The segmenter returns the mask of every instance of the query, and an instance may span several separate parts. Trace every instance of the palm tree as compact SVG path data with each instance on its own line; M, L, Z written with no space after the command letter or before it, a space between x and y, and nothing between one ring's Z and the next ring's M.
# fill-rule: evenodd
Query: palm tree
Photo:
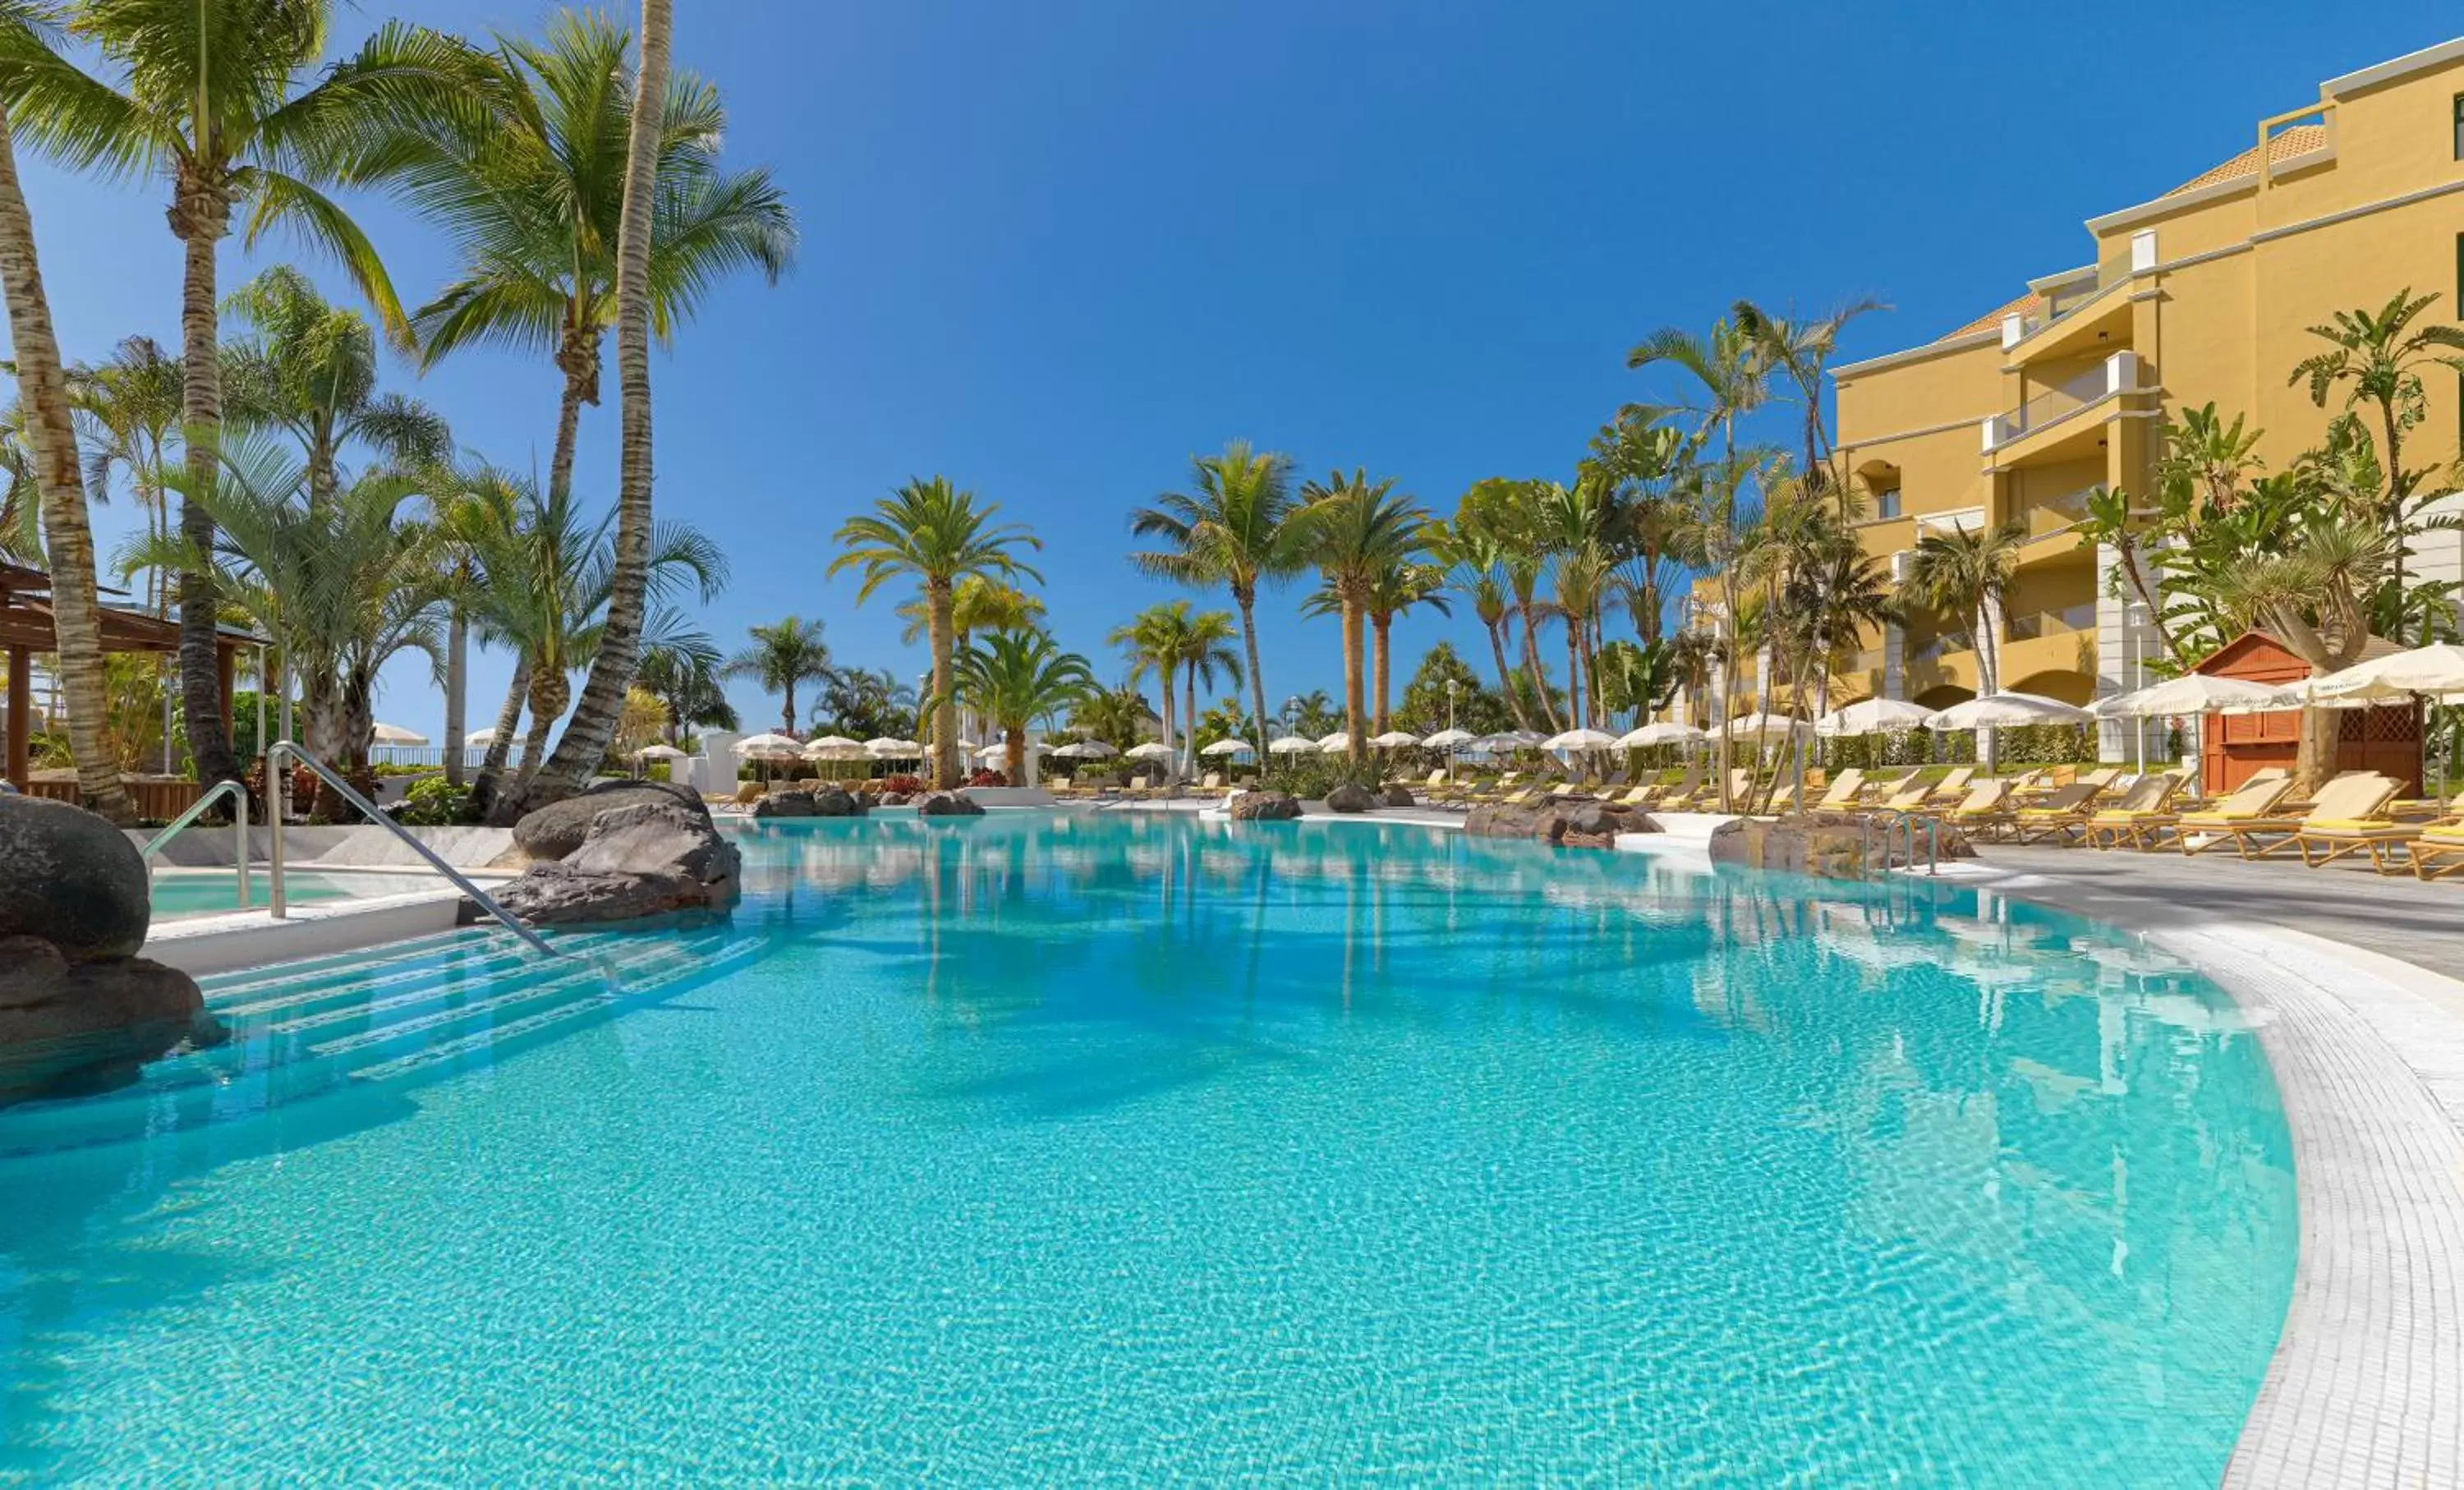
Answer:
M1520 730L1531 728L1520 695L1507 685L1511 670L1506 656L1505 634L1511 611L1502 573L1505 562L1503 545L1490 534L1477 525L1459 521L1432 526L1431 552L1449 566L1451 581L1456 589L1471 601L1475 616L1483 625L1490 644L1501 692L1507 699Z
M639 65L628 130L614 275L621 414L617 526L609 599L598 646L582 692L554 754L524 793L523 806L539 797L552 800L568 794L604 758L638 664L650 588L650 548L654 536L652 509L652 416L649 363L652 296L650 252L672 38L672 0L643 0Z
M109 359L99 364L73 364L67 372L82 426L87 488L96 502L107 501L115 469L125 471L135 497L146 513L146 537L158 538L168 535L168 511L160 474L182 418L183 364L152 339L141 336L122 339ZM159 617L169 615L169 575L149 569L144 605Z
M410 317L426 367L468 345L492 345L551 357L562 377L549 490L570 487L582 407L598 405L605 336L617 320L616 279L637 85L627 29L596 12L565 11L553 15L540 41L499 35L481 61L491 106L474 131L440 120L394 143L413 161L399 182L404 196L458 245L458 276ZM727 119L717 89L688 72L669 82L656 121L656 195L649 217L648 316L661 341L671 340L722 276L754 269L775 285L792 264L798 242L793 215L766 168L728 173L718 159Z
M1201 681L1213 690L1221 674L1237 690L1243 677L1241 654L1235 645L1240 633L1236 620L1229 611L1212 610L1190 615L1172 656L1182 677L1182 765L1184 772L1195 772L1199 743L1196 737L1198 687Z
M2280 553L2254 557L2228 572L2217 600L2230 611L2250 617L2310 666L2315 676L2357 663L2370 639L2369 599L2398 561L2399 541L2375 524L2313 505L2297 537ZM2302 711L2296 772L2300 790L2315 791L2334 771L2338 730L2332 710L2313 706Z
M1815 490L1830 489L1841 521L1854 520L1854 493L1842 474L1832 470L1833 451L1822 412L1822 397L1827 366L1846 323L1864 314L1891 308L1870 296L1846 303L1826 316L1803 322L1771 316L1750 300L1738 299L1730 311L1736 328L1756 346L1762 365L1788 382L1802 410L1802 470Z
M233 374L249 387L252 421L284 427L299 441L305 455L310 501L327 500L340 483L340 458L347 447L363 445L396 467L414 468L441 463L452 452L451 432L441 415L414 399L379 391L376 337L360 313L332 305L297 268L276 265L233 293L224 309L251 333L228 346Z
M976 634L1001 630L1023 630L1041 627L1046 610L1044 601L1014 585L976 574L961 579L954 593L952 611L955 651L963 651ZM929 640L931 618L927 600L920 595L894 607L903 622L902 642L911 646ZM975 726L969 718L960 718L960 734L971 734Z
M830 651L824 641L824 624L820 621L804 622L792 614L780 623L750 626L753 643L725 663L721 675L755 678L763 689L783 694L782 732L793 733L797 727L796 690L800 681L827 679L831 670Z
M1133 510L1131 521L1133 536L1159 539L1168 547L1132 554L1132 561L1146 573L1192 586L1222 585L1230 591L1240 617L1261 762L1267 757L1265 693L1256 634L1254 606L1259 584L1296 575L1307 566L1301 533L1291 520L1294 510L1289 458L1280 453L1255 451L1248 442L1235 440L1218 456L1192 458L1192 492L1164 493L1152 506Z
M2409 288L2397 292L2376 313L2365 309L2335 312L2330 323L2310 327L2310 334L2327 342L2329 348L2300 362L2293 370L2287 385L2306 383L2315 405L2323 408L2336 384L2349 383L2344 407L2357 415L2365 405L2376 407L2383 442L2379 454L2386 486L2378 516L2382 527L2400 537L2411 519L2410 497L2424 472L2405 469L2402 441L2406 430L2420 422L2426 409L2421 369L2433 363L2463 373L2464 328L2438 323L2413 327L2414 319L2437 299L2436 294L2414 296ZM2404 581L2404 550L2399 540L2391 559L2390 576L2400 591Z
M1365 761L1368 716L1365 707L1363 624L1378 576L1411 559L1421 552L1428 515L1411 496L1394 492L1394 477L1373 482L1357 468L1348 475L1341 471L1305 487L1299 527L1310 559L1320 568L1340 608L1350 759L1356 766Z
M68 702L70 745L84 803L119 824L134 824L137 815L103 736L106 698L94 552L68 384L51 319L28 208L6 120L0 116L0 277L14 349L26 444L38 492L51 577L58 675ZM0 25L14 27L16 17L0 11Z
M1549 677L1537 646L1537 627L1543 612L1537 589L1547 564L1546 544L1538 518L1536 494L1542 483L1506 478L1489 478L1475 484L1459 502L1453 530L1467 540L1485 543L1497 557L1513 609L1522 625L1524 669L1531 681L1528 703L1522 690L1508 690L1519 719L1539 718L1552 734L1559 730Z
M1372 647L1373 733L1385 734L1391 726L1391 630L1397 616L1419 605L1451 616L1451 608L1443 594L1446 569L1439 563L1399 559L1381 568L1373 579L1365 603Z
M280 226L336 258L390 329L407 333L407 323L372 244L319 184L378 179L401 163L368 143L395 120L456 115L471 98L467 48L438 33L395 23L381 28L355 55L300 86L326 48L332 0L86 0L73 13L67 30L109 68L109 77L97 77L20 27L6 46L11 114L21 133L74 168L168 181L170 229L183 245L184 416L187 480L181 525L189 550L203 554L213 546L206 504L219 463L221 403L216 258L236 208L245 208L249 242ZM203 567L183 576L180 602L182 693L189 744L203 780L235 779L241 774L220 713L213 574Z
M298 679L302 734L310 749L345 771L364 769L373 738L375 677L388 659L407 647L442 657L438 612L449 586L448 556L438 532L418 511L428 494L421 480L402 472L379 471L352 479L320 501L307 501L307 466L268 438L255 437L224 447L224 470L204 493L187 490L187 471L165 472L166 483L185 499L205 505L218 537L214 555L188 552L184 534L164 540L178 553L135 553L131 559L217 570L217 591L280 646L286 671ZM322 795L318 811L330 816L341 803Z
M590 665L603 638L614 585L613 514L586 518L573 493L543 497L533 479L484 469L460 483L464 496L475 509L464 518L463 537L484 581L472 591L471 623L482 641L509 648L516 655L513 678L473 791L499 826L519 814L528 781L502 795L495 790L525 707L533 713L522 764L526 778L540 771L548 734L569 700L571 673ZM679 586L692 582L706 604L724 585L726 558L705 536L683 524L665 524L654 533L650 561L651 599L663 603ZM661 603L645 630L646 646L671 645L716 656L707 638Z
M1012 581L1022 576L1041 582L1041 575L1013 556L1018 547L1040 549L1042 544L1023 525L993 522L999 503L978 504L974 493L958 490L944 476L911 481L875 504L873 515L848 519L833 537L844 549L827 566L829 576L852 567L862 570L858 604L893 578L911 577L921 585L928 607L933 666L935 785L945 788L960 784L961 777L951 670L954 663L956 585L964 578L978 576Z
M998 629L958 656L955 683L958 695L1003 733L1005 775L1014 785L1023 780L1027 730L1033 719L1053 717L1101 690L1086 658L1064 650L1044 631Z
M1947 531L1932 531L1920 537L1911 552L1905 589L1908 601L1965 620L1973 629L1978 664L1979 694L1999 691L1998 646L2004 595L2029 536L2025 521L2011 519L1993 527L1955 525Z
M817 731L826 722L838 733L858 738L884 737L907 727L902 721L913 718L916 703L914 690L890 669L837 668L825 680L822 697L815 703L813 722Z
M668 742L680 745L688 731L699 729L736 730L740 725L736 712L727 699L720 683L722 666L713 653L671 643L646 646L636 686L654 695L665 708Z
M1162 742L1177 751L1175 687L1176 671L1190 623L1191 603L1183 600L1152 605L1108 634L1107 642L1125 650L1130 667L1126 682L1133 689L1150 672L1160 680Z
M1069 726L1090 737L1122 749L1130 746L1145 730L1153 712L1143 695L1133 687L1126 685L1111 689L1098 688L1085 693L1071 708Z

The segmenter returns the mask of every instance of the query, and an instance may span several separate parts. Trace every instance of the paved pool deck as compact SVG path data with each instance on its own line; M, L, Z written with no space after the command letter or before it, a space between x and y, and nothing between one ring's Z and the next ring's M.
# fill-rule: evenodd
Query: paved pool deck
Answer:
M2282 1339L2225 1477L2227 1486L2464 1486L2464 882L2431 885L2352 869L2230 858L1985 845L1978 864L1954 866L1955 881L2121 925L2206 971L2249 1011L2277 1079L2294 1141L2301 1252Z

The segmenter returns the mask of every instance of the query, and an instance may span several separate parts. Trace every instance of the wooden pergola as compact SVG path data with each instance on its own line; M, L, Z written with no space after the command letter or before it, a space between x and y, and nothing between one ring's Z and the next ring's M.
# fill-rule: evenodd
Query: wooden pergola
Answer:
M8 679L5 776L22 791L30 789L33 702L31 659L33 654L58 650L50 578L46 572L0 560L0 648L8 659ZM99 608L101 645L106 653L147 652L175 655L180 647L177 623L106 603ZM264 640L237 628L222 626L216 640L221 708L227 727L231 719L237 653L265 644Z

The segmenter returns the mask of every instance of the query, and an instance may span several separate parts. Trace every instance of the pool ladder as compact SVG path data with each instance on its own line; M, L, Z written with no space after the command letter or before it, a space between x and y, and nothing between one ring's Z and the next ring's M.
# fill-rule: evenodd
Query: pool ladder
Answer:
M1939 819L1931 814L1921 817L1910 809L1887 808L1860 820L1860 838L1870 834L1874 818L1881 818L1885 877L1892 866L1890 855L1894 831L1904 834L1905 861L1911 871L1916 865L1916 827L1922 822L1925 829L1927 876L1938 876Z

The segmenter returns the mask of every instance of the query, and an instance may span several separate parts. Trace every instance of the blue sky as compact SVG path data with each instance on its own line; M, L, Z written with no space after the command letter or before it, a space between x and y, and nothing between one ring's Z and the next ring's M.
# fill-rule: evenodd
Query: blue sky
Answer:
M2083 218L2155 195L2246 146L2255 119L2312 101L2321 78L2446 39L2460 28L2450 5L2156 7L2022 29L1966 5L1345 3L1262 1L1242 6L735 0L679 5L678 59L720 83L732 111L731 157L777 169L806 236L800 269L780 288L731 284L655 366L660 514L699 523L731 553L734 583L702 621L732 650L749 623L819 616L841 661L922 671L884 597L857 608L852 578L824 579L837 523L909 475L946 472L1039 532L1054 630L1116 673L1103 635L1141 605L1173 593L1130 570L1124 515L1233 436L1291 452L1307 472L1361 464L1444 510L1479 477L1564 473L1618 404L1652 392L1622 354L1657 325L1705 326L1739 296L1812 313L1861 294L1897 307L1856 325L1847 353L1861 357L1933 338L2088 253ZM55 316L69 356L94 358L132 332L176 346L179 261L160 188L73 179L30 160L26 173ZM445 411L462 443L502 464L544 467L559 385L544 360L470 352L402 386ZM1270 695L1340 685L1333 624L1297 618L1295 593L1261 607ZM407 301L424 297L451 268L435 234L378 203L363 211ZM511 0L367 4L342 39L395 12L461 32L534 29L551 7ZM388 669L380 716L436 735L443 700L419 658ZM1397 626L1397 680L1441 636L1485 656L1476 623L1413 616ZM607 407L584 416L581 482L610 498L617 431L612 375ZM510 660L477 658L472 727L491 718ZM226 287L290 250L225 251ZM750 728L776 721L776 704L741 683L733 691ZM107 535L130 521L125 502L100 518Z

